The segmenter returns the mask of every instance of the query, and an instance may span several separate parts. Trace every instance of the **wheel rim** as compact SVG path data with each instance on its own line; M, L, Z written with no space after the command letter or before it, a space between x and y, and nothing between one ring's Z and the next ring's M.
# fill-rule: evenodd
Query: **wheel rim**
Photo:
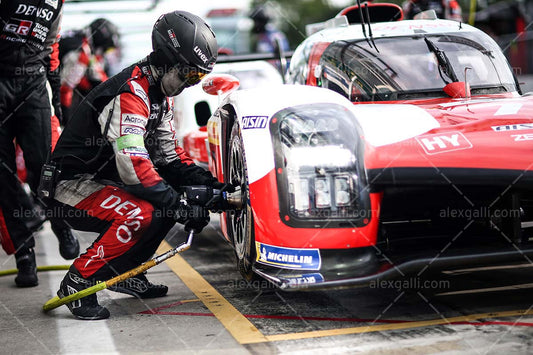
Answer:
M230 216L230 224L232 231L235 249L237 255L239 259L243 259L245 252L245 243L249 229L249 220L248 195L246 175L246 170L244 164L241 144L238 138L232 142L229 169L229 182L236 186L240 186L244 201L243 209L234 211Z

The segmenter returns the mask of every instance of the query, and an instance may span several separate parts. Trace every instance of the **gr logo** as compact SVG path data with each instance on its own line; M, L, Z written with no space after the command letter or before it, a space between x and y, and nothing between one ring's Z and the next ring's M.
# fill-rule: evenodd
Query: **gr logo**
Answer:
M33 23L32 21L28 21L16 19L13 19L11 22L7 23L4 27L4 31L17 34L20 35L26 35L28 34Z

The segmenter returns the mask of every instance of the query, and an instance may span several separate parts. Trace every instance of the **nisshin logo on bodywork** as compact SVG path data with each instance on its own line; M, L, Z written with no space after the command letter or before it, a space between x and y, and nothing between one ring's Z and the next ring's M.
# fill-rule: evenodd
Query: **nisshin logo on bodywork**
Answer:
M499 132L515 131L520 130L529 130L533 129L533 123L524 123L520 124L512 124L508 125L492 126L491 127L494 131Z
M321 265L321 259L319 249L311 249L289 248L279 247L257 242L256 243L256 259L258 263L278 267L289 269L319 270Z
M290 285L294 285L311 284L320 283L324 281L324 278L322 274L318 273L308 273L308 274L284 276L280 275L280 278L287 280Z
M460 132L447 132L440 134L434 134L416 137L417 142L420 144L426 153L426 154L430 155L465 149L469 149L473 147L472 143Z

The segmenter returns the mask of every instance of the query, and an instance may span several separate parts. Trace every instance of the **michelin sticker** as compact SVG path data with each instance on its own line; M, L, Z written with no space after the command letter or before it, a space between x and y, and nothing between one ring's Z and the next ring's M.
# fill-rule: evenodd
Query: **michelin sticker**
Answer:
M309 249L287 248L274 246L262 243L256 242L256 248L257 262L267 265L289 269L296 269L319 270L321 265L321 261L319 249Z

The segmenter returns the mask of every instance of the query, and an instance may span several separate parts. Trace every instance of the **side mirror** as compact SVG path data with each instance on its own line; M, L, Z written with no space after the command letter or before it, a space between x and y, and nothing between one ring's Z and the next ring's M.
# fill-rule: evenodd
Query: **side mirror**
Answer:
M454 82L447 84L443 89L443 91L449 96L453 98L470 98L470 86L468 83L464 82Z
M202 82L202 88L207 94L214 95L219 95L223 94L228 93L238 88L240 84L239 79L234 76L227 74L216 74L206 77Z

